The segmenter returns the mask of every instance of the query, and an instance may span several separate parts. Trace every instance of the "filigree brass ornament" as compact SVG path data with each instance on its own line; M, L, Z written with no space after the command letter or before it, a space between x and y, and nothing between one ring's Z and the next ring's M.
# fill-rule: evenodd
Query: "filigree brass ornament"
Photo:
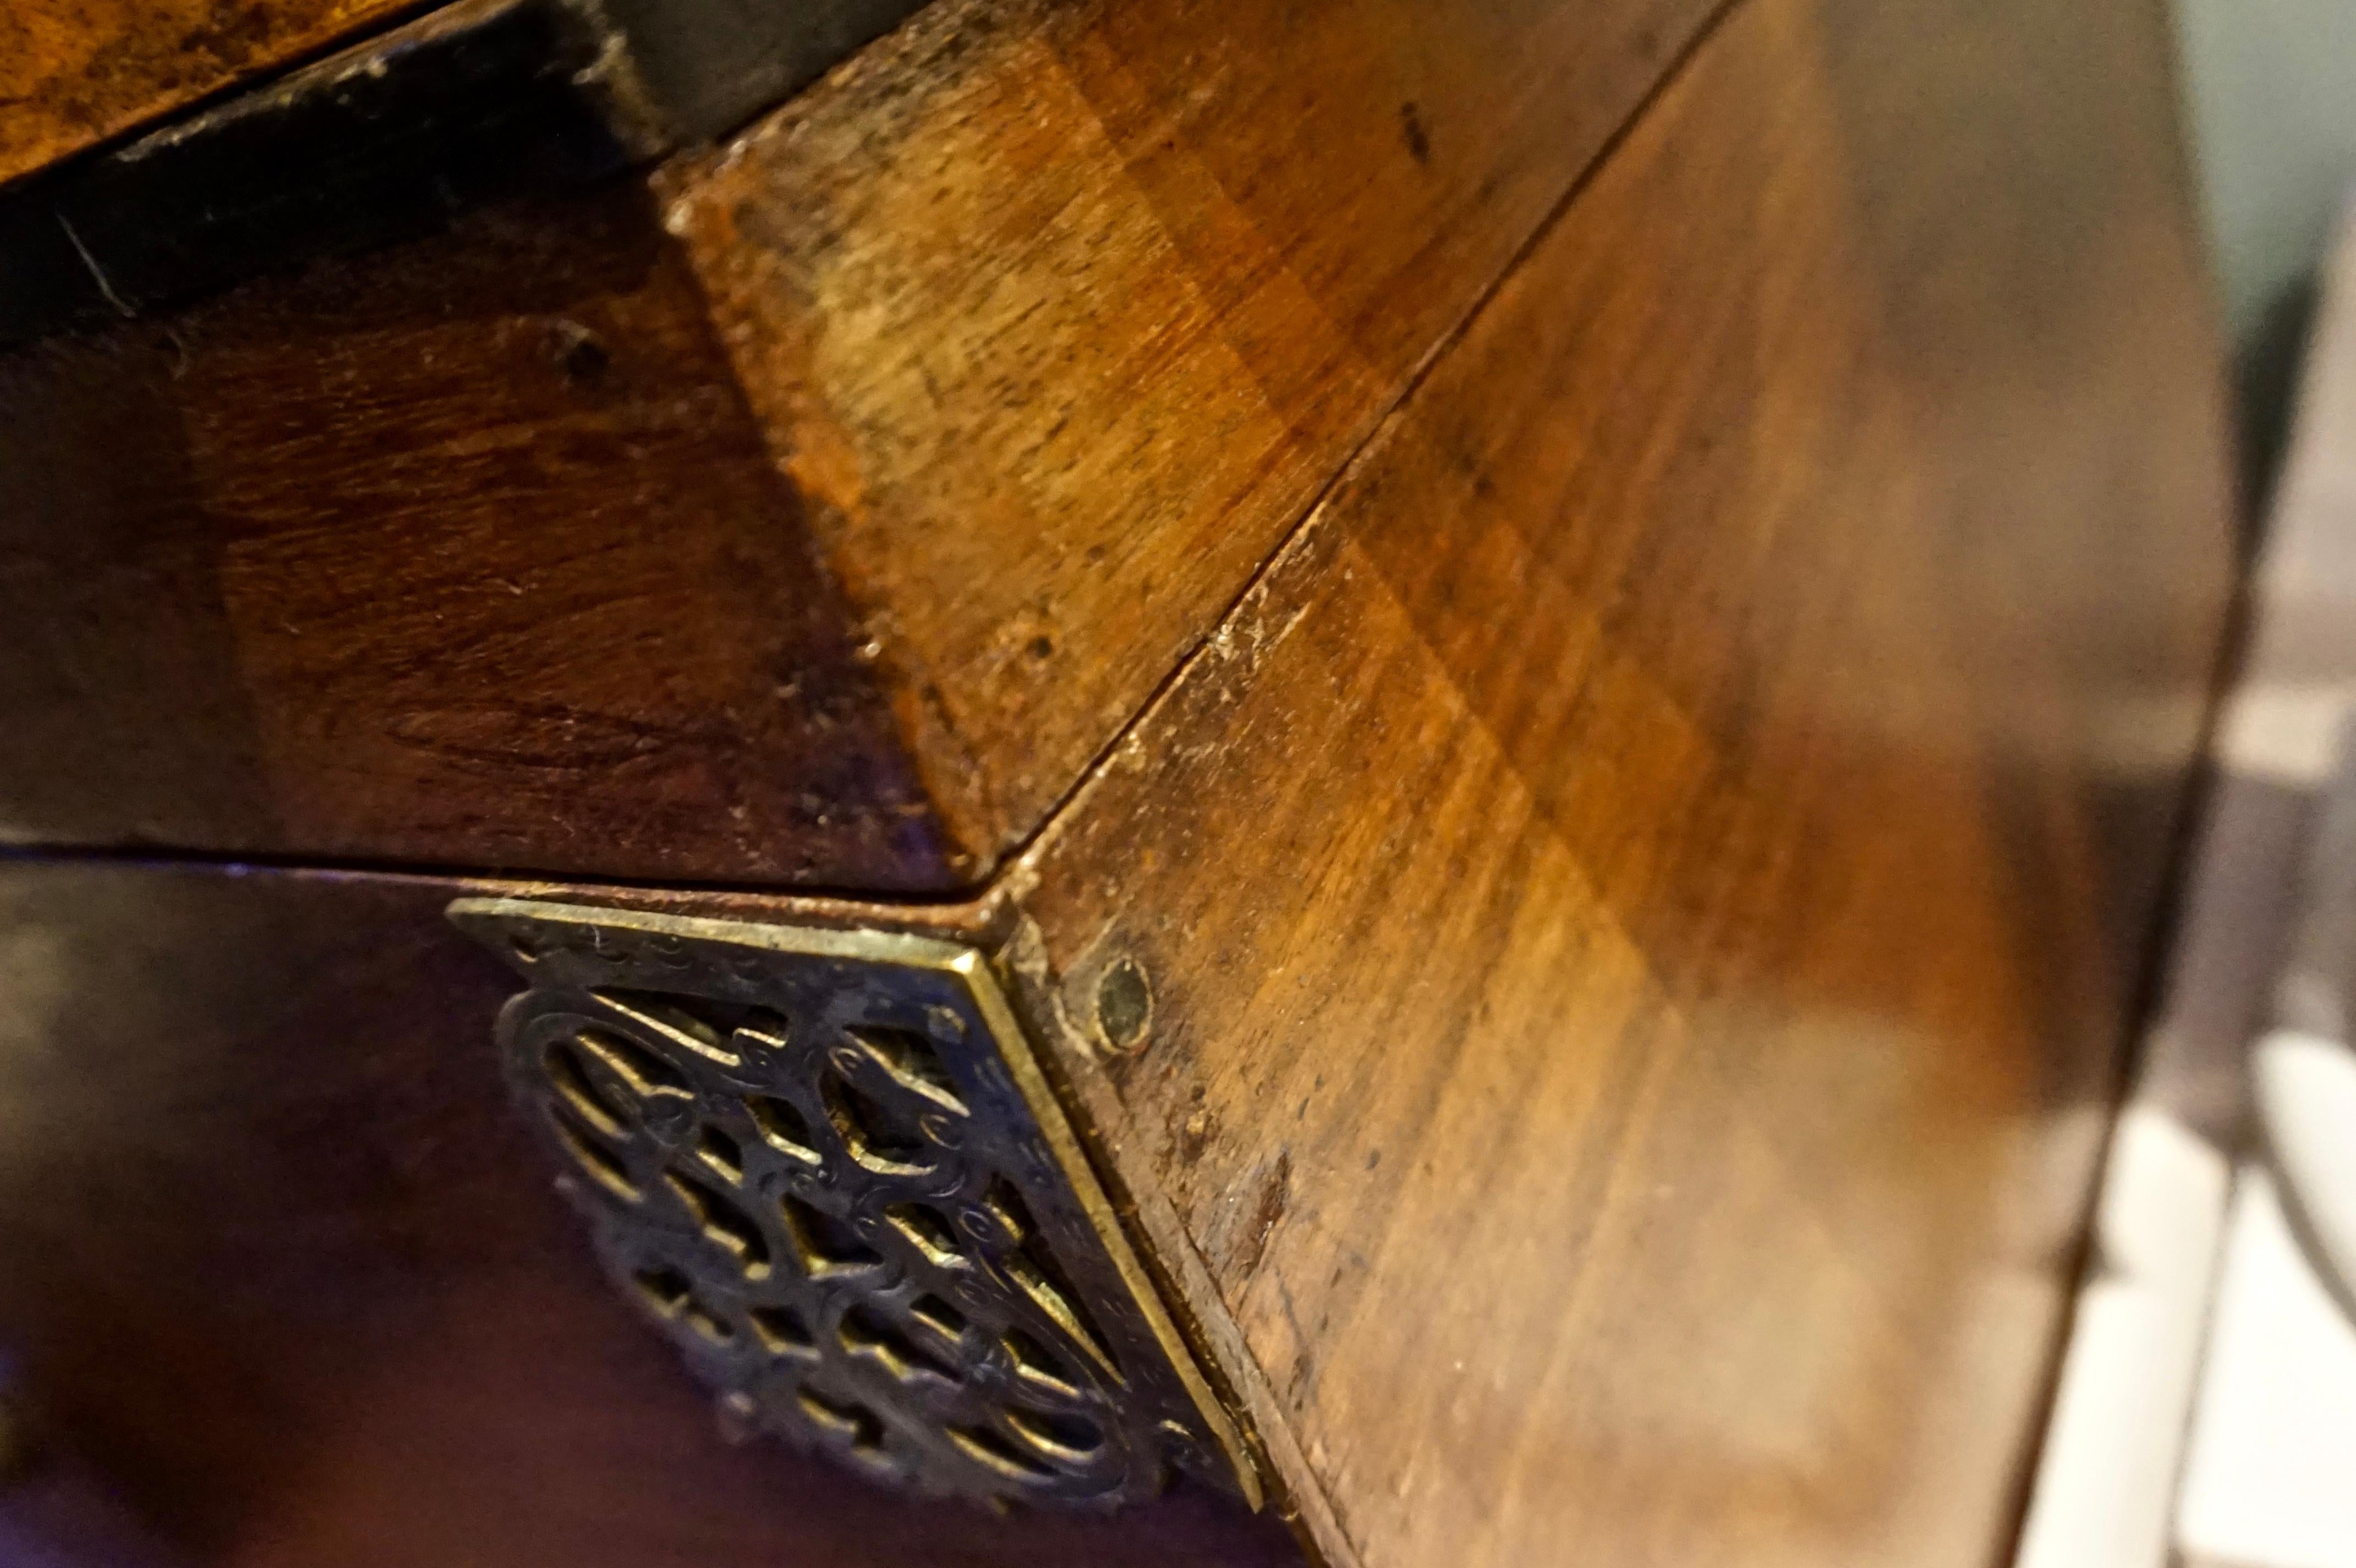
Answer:
M530 981L500 1014L498 1034L511 1090L557 1158L607 1274L719 1395L723 1419L926 1495L1107 1508L1153 1495L1172 1464L1258 1500L1257 1479L1231 1422L1212 1396L1126 1241L985 960L971 949L919 937L668 917L509 900L464 900L450 916Z

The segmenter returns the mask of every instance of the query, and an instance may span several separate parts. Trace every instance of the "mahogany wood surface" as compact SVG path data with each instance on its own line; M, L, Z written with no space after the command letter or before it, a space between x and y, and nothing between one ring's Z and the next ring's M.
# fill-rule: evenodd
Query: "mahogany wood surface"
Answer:
M2144 2L1750 0L1715 33L1146 719L1005 880L1016 956L1092 1129L1330 1561L1355 1568L1553 1563L1988 1568L2006 1561L2139 978L2220 651L2233 567L2215 342L2173 133L2163 28ZM1151 1021L1109 1040L1095 999L1119 965L1144 976Z
M46 1430L53 1458L0 1491L0 1545L95 1568L320 1568L480 1564L487 1568L1276 1568L1299 1555L1276 1518L1189 1489L1114 1520L911 1502L768 1444L733 1448L674 1352L601 1277L578 1218L552 1189L552 1169L509 1105L488 1028L514 977L446 923L441 911L466 885L399 879L0 860L0 1376Z
M14 0L0 11L0 182L17 177L241 80L288 63L366 26L415 8L417 0Z
M486 215L451 235L262 280L178 315L48 342L0 359L0 594L27 635L0 653L0 723L40 744L0 757L0 834L9 840L934 894L985 880L1222 614L1446 333L1461 322L1699 24L1707 0L1323 0L1274 8L1176 0L945 0L796 100L734 150L665 173L662 219L626 194Z

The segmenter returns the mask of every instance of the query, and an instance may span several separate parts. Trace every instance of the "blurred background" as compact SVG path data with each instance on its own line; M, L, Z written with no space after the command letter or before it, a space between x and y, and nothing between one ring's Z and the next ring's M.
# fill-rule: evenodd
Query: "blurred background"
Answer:
M2356 167L2356 6L2346 0L2175 0L2190 138L2234 353L2249 440L2245 459L2259 495L2277 463L2286 436L2298 364L2316 308L2319 269Z
M2243 483L2260 536L2239 678L2216 731L2210 794L2136 1091L2121 1119L2018 1568L2356 1568L2356 1327L2345 1277L2356 1201L2355 1056L2348 1052L2349 960L2356 946L2356 6L2346 0L2175 0L2188 135L2232 350L2242 426Z

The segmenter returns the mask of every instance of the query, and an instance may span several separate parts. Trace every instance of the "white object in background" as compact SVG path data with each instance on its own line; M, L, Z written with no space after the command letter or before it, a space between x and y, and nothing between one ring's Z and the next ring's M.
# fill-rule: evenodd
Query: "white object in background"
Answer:
M2253 1053L2254 1098L2286 1211L2322 1277L2342 1305L2356 1310L2356 722L2342 736L2338 776L2325 800L2304 880L2301 915L2276 993L2276 1028ZM2351 1454L2350 1485L2356 1488L2356 1454Z
M2178 1511L2177 1477L2190 1473L2201 1495L2183 1514L2208 1551L2196 1568L2340 1568L2356 1562L2356 1527L2338 1526L2337 1557L2265 1556L2266 1530L2239 1530L2243 1506L2263 1514L2282 1487L2286 1536L2314 1513L2297 1500L2294 1479L2322 1480L2343 1510L2356 1499L2356 1405L2329 1369L2351 1354L2336 1315L2266 1302L2270 1280L2312 1308L2324 1297L2312 1272L2287 1240L2274 1200L2242 1193L2219 1332L2236 1339L2204 1372L2201 1363L2233 1186L2232 1155L2246 1133L2249 1043L2267 1028L2300 1021L2277 993L2278 965L2297 911L2298 866L2310 847L2308 796L2329 777L2340 726L2356 705L2356 208L2340 236L2304 377L2298 421L2251 587L2252 634L2212 747L2218 775L2209 798L2163 992L2105 1172L2094 1259L2082 1287L2019 1554L2018 1568L2167 1568ZM2256 1489L2236 1501L2233 1446L2243 1430L2254 1430ZM2272 1446L2296 1432L2331 1445L2276 1466ZM2307 1335L2270 1346L2262 1341L2276 1318L2306 1325ZM2261 1413L2283 1391L2264 1380L2291 1384L2279 1428ZM2289 1344L2308 1344L2324 1369L2310 1379ZM2188 1429L2197 1387L2204 1410L2197 1453ZM2261 1381L2256 1388L2217 1386L2234 1376Z
M2185 1568L2356 1568L2356 1326L2338 1309L2289 1231L2268 1173L2254 1163L2242 1172L2229 1228L2225 1265L2179 1509L2178 1544Z
M2140 1104L2124 1112L2111 1148L2096 1223L2096 1262L2083 1287L2035 1491L2017 1558L2017 1568L2163 1568L2169 1561L2170 1507L2180 1457L2179 1441L2195 1392L2213 1266L2233 1171L2213 1146L2155 1105Z
M2310 712L2307 731L2323 758L2339 757L2336 777L2327 770L2297 884L2298 908L2274 987L2268 1031L2251 1055L2251 1083L2273 1170L2254 1158L2241 1168L2178 1510L2177 1544L2186 1568L2356 1568L2356 1319L2341 1309L2356 1264L2356 1059L2348 1050L2356 1001L2356 726L2345 701ZM2348 587L2356 578L2356 229L2338 258L2277 522L2282 537L2269 544L2265 606L2254 651L2262 662L2315 692L2347 691L2356 630Z
M2311 1260L2342 1305L2356 1310L2356 1052L2344 1041L2279 1029L2258 1047L2254 1069L2256 1094L2286 1208L2313 1254ZM2348 1454L2347 1487L2356 1493L2356 1447Z

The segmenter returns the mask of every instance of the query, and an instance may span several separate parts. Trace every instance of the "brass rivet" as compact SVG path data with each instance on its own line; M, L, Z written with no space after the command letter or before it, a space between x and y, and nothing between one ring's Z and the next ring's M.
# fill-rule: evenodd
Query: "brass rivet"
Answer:
M1132 959L1121 958L1108 968L1099 981L1096 1003L1097 1024L1101 1038L1108 1048L1119 1053L1141 1050L1149 1036L1152 1005L1151 993L1143 971Z

